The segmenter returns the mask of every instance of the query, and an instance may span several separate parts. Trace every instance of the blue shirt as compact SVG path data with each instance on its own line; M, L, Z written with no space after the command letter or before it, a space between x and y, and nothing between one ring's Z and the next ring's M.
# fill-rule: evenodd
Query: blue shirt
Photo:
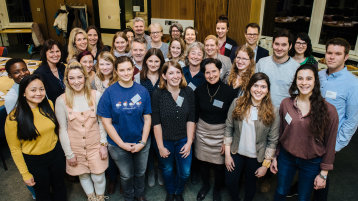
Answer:
M144 124L144 119L143 115L150 114L151 112L151 107L150 96L147 90L142 86L134 82L132 87L126 88L122 87L118 82L116 82L105 90L99 102L97 109L97 114L103 117L112 119L112 123L117 132L122 140L127 143L138 143L142 138L142 132ZM108 135L108 141L111 145L118 146Z
M200 70L193 78L192 76L189 69L189 66L187 66L182 68L183 70L184 76L189 87L192 88L193 91L196 91L194 90L205 82L205 78L204 73L203 74Z
M351 73L346 69L346 67L338 72L333 73L329 75L327 73L327 69L319 72L319 76L321 87L321 91L322 95L328 102L332 104L336 107L339 118L339 124L336 142L335 150L339 151L343 148L348 145L349 142L356 130L358 125L358 79Z

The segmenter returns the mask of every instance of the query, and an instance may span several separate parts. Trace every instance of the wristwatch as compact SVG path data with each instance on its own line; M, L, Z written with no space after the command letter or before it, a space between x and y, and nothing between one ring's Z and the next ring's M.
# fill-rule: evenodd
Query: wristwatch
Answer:
M319 174L320 178L321 178L325 180L327 180L327 175L322 175L321 173Z
M103 143L102 141L101 146L107 146L108 144L108 142Z
M139 143L144 145L145 147L146 143L147 142L145 142L141 140L140 139Z

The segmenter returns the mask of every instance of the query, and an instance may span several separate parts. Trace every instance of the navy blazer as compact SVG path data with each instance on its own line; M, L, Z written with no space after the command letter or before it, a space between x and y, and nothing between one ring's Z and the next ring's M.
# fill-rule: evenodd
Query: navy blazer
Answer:
M257 51L256 55L257 54L255 62L257 63L261 58L269 56L269 51L264 48L260 47L262 46L256 46L258 47ZM235 47L232 51L230 57L230 58L233 63L236 56L235 54L237 47Z
M58 71L59 75L59 79L53 75L53 74L49 67L47 62L43 62L40 67L35 70L34 73L40 75L44 83L45 88L47 97L52 101L54 105L57 98L59 96L64 93L65 90L65 86L63 81L64 77L65 65L62 63L58 63L57 66Z

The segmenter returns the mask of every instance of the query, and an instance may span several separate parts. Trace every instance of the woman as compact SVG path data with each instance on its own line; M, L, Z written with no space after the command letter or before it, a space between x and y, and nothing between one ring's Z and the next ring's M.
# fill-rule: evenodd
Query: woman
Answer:
M274 158L271 166L271 170L274 174L278 173L278 182L274 200L285 200L287 194L294 176L298 169L298 200L310 200L312 190L325 188L328 171L332 170L335 156L335 145L338 126L338 115L334 106L324 100L320 91L320 84L317 69L312 65L308 64L304 64L297 69L295 76L289 91L291 97L285 99L281 102L280 109L280 133L277 158Z
M125 33L121 31L117 32L116 33L113 37L112 44L111 53L117 58L121 56L129 56L129 41Z
M77 56L77 60L81 63L82 66L84 66L88 75L89 84L90 83L92 83L96 74L93 67L94 67L94 58L90 51L83 51Z
M103 44L101 34L97 27L93 25L90 25L86 30L88 38L88 45L90 50L91 48L91 52L94 58L95 63L96 63L99 53L103 51L109 51L110 49L110 47Z
M243 172L245 172L245 193L244 200L247 201L253 200L255 194L257 178L263 177L266 173L274 156L278 138L279 120L278 112L272 104L270 96L270 82L268 76L263 73L255 73L250 79L247 87L242 96L234 100L231 105L227 116L224 141L225 147L226 183L232 201L239 201L239 181Z
M297 34L296 39L295 39L293 44L293 48L290 49L289 54L295 60L301 65L306 64L311 64L318 68L318 62L317 62L312 54L313 50L312 49L311 39L309 37L307 33L302 32Z
M218 53L218 39L214 35L210 35L205 38L204 43L206 55L206 58L211 58L218 59L222 64L222 69L220 73L220 79L222 80L226 80L228 75L229 75L230 69L232 65L230 58L226 56L222 55Z
M187 49L187 58L189 65L184 67L183 69L183 73L185 78L188 85L193 91L205 82L205 78L203 73L200 70L200 65L202 61L205 57L204 45L202 43L198 42L193 42Z
M36 74L32 74L23 78L20 83L19 90L19 95L15 109L7 116L5 127L6 138L14 161L26 185L31 186L35 189L36 196L36 200L41 201L67 201L66 188L64 183L65 169L65 163L62 150L58 142L58 124L55 115L52 102L46 98L46 90L40 76Z
M151 105L150 96L147 90L142 86L136 83L132 79L135 66L129 57L123 56L116 59L115 67L119 78L117 82L107 88L103 94L98 105L97 113L101 118L105 129L109 135L108 142L109 142L108 149L112 157L120 171L121 182L124 193L124 200L134 200L134 198L141 201L146 200L144 196L145 177L149 148L151 143L148 139L151 123Z
M200 171L203 184L197 195L197 200L203 200L210 189L210 170L214 169L214 181L213 200L217 201L221 200L220 190L224 185L224 180L225 170L223 152L223 140L225 128L225 122L228 110L233 100L236 96L235 92L232 88L225 84L220 79L220 72L222 68L222 64L219 60L211 58L203 60L201 69L205 76L205 83L195 90L196 114L196 123L197 121L195 144L195 156L200 162Z
M41 76L47 93L47 97L54 103L56 101L57 97L64 93L65 85L63 81L65 68L66 68L64 64L60 61L62 53L60 44L54 40L50 39L46 40L41 51L41 59L42 63L33 73Z
M173 61L164 63L161 75L159 89L153 92L152 100L154 133L158 149L159 158L165 183L167 193L166 197L166 201L183 201L182 193L183 193L185 184L190 174L190 170L192 155L191 147L194 137L195 123L195 109L194 94L192 90L186 86L186 82L183 75L182 69L178 63ZM174 165L176 165L176 172L174 169Z
M237 48L233 65L232 66L227 80L227 84L237 91L237 95L239 96L243 95L244 91L245 91L251 77L255 72L255 63L254 58L255 54L252 49L248 46L244 45Z
M228 57L230 57L231 53L236 45L237 47L237 43L232 39L227 36L227 34L229 30L229 24L228 17L224 15L220 15L216 22L216 31L218 39L218 41L219 53Z
M67 60L66 60L68 64L72 62L73 61L75 61L79 53L83 52L83 51L87 50L91 51L90 47L88 47L88 41L87 34L83 29L79 28L73 28L70 33L68 44L68 55Z
M180 39L182 37L183 29L182 25L179 23L173 23L169 28L169 34L172 42L173 39Z
M84 67L79 62L73 62L66 67L65 78L66 89L64 94L57 98L56 103L56 114L59 124L59 133L61 144L66 156L66 172L72 176L79 176L80 183L86 194L89 201L104 201L104 195L106 183L104 172L108 166L107 153L107 143L106 134L101 123L96 116L97 105L101 94L91 89L88 75Z
M140 80L139 83L147 89L151 97L153 92L157 89L159 85L160 75L161 70L164 63L164 57L160 49L152 48L147 51L147 52L144 58L143 63L143 67L139 75ZM158 183L163 186L163 179L161 173L156 170L154 164L157 159L155 156L155 139L153 135L153 131L151 128L150 136L151 142L151 146L149 152L147 169L148 183L149 186L152 187L155 185L155 172L158 172ZM138 79L135 75L135 80Z
M163 30L162 26L158 23L153 23L149 26L150 38L151 36L151 41L148 45L147 49L154 48L160 49L162 52L165 58L167 57L168 53L168 49L169 47L167 43L162 42Z
M179 63L181 67L185 67L185 57L184 53L185 49L185 44L183 40L184 39L179 38L177 39L172 39L172 41L170 43L167 58L166 57L165 61L170 61L172 60L175 61Z
M101 52L99 56L98 57L98 62L96 65L96 75L93 80L91 84L92 89L94 89L102 93L104 92L106 88L118 81L118 76L114 69L115 60L116 60L114 56L109 52L105 51L106 52Z
M184 31L184 39L186 46L187 47L191 45L192 43L197 41L198 32L197 31L194 27L190 26L188 27L186 27Z
M130 28L127 28L123 31L127 37L128 38L129 50L131 47L131 42L133 41L135 34L133 30L131 29L133 28L128 27Z

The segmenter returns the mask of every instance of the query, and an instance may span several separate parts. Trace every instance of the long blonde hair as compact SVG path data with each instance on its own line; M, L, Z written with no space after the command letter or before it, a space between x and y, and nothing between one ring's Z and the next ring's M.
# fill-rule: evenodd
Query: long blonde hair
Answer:
M251 77L255 72L255 63L254 58L255 54L252 49L252 48L246 45L243 45L238 48L237 49L235 53L235 59L232 65L228 78L228 85L230 86L234 86L239 75L241 76L242 81L240 86L242 90L245 90ZM250 60L250 64L249 65L245 70L244 72L238 70L236 63L236 58L238 54L241 51L246 52L248 55Z
M94 104L92 99L91 98L91 88L88 74L84 67L78 62L76 61L74 61L70 63L65 70L64 81L66 87L65 91L65 95L66 105L71 108L73 108L74 92L68 81L68 75L71 70L75 70L76 69L80 70L82 74L83 74L85 79L84 88L84 94L87 102L89 106L92 106Z
M110 78L108 86L112 85L113 84L118 81L118 76L115 69L115 63L116 59L111 53L107 51L102 51L98 56L97 62L95 66L96 72L97 77L102 81L106 80L105 79L104 76L101 72L99 68L99 63L100 59L102 59L108 62L111 62L113 66L112 77Z
M80 52L75 45L76 36L79 34L83 34L86 39L88 40L88 38L87 34L83 29L79 28L73 28L70 33L68 44L68 52L67 63L72 59L76 58L77 56ZM89 46L87 41L87 50L91 51L91 50Z

